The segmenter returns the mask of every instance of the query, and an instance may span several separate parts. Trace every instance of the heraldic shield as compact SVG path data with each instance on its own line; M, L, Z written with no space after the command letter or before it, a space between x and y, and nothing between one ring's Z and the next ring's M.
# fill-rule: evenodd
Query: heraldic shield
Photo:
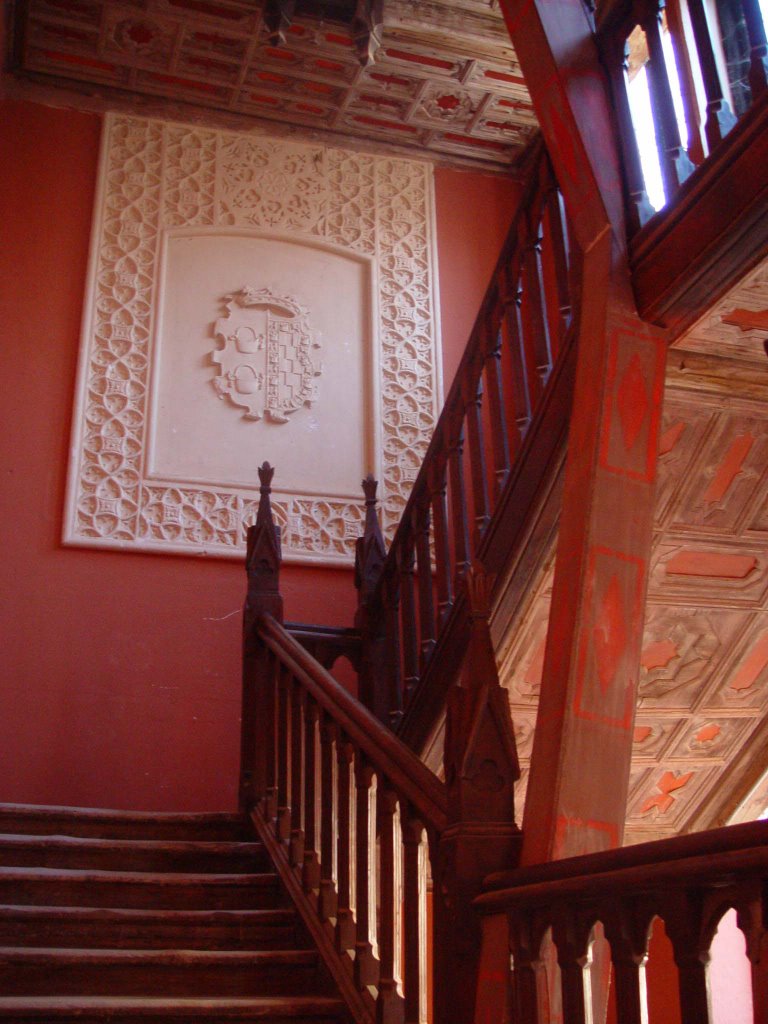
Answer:
M225 297L227 314L215 322L214 331L219 346L212 354L212 360L221 368L213 383L219 397L245 409L244 418L279 423L286 423L289 415L303 406L309 406L317 397L318 378L323 368L312 358L321 345L310 330L308 312L290 296L277 296L265 288L259 291L247 287Z

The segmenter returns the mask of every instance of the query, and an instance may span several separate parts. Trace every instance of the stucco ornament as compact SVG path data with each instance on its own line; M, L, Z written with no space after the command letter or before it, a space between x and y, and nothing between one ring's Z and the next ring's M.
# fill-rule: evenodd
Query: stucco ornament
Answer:
M212 359L221 369L213 381L218 397L246 409L243 418L282 424L287 422L289 414L311 404L317 397L317 379L323 369L312 357L321 344L310 328L308 311L289 296L277 296L267 289L257 290L246 287L224 298L227 311L225 316L217 320L214 329L219 348L212 353Z

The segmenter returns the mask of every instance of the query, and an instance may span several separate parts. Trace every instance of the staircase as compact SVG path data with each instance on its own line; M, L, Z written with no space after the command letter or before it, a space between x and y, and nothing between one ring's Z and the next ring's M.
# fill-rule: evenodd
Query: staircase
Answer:
M64 1022L120 1024L205 1021L209 1024L235 1021L277 1024L347 1024L348 1017L281 886L264 847L250 838L242 819L222 814L139 814L111 811L0 804L0 1022Z

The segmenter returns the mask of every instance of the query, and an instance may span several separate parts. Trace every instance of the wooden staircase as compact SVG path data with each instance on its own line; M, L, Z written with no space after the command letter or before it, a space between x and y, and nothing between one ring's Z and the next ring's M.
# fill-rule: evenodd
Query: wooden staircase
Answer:
M0 804L0 1021L120 1023L259 1021L263 1024L343 1024L349 1019L277 878L264 846L252 840L242 819L228 814L152 814Z

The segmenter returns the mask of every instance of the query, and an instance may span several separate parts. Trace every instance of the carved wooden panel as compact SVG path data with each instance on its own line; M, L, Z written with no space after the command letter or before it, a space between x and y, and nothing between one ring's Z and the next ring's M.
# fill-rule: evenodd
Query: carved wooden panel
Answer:
M253 518L258 493L255 466L266 457L277 466L274 509L282 530L284 555L288 561L351 562L363 515L359 481L370 470L380 476L384 529L391 533L406 500L434 422L439 393L435 311L431 165L258 136L113 115L106 122L84 329L65 535L68 543L241 556L244 524Z

